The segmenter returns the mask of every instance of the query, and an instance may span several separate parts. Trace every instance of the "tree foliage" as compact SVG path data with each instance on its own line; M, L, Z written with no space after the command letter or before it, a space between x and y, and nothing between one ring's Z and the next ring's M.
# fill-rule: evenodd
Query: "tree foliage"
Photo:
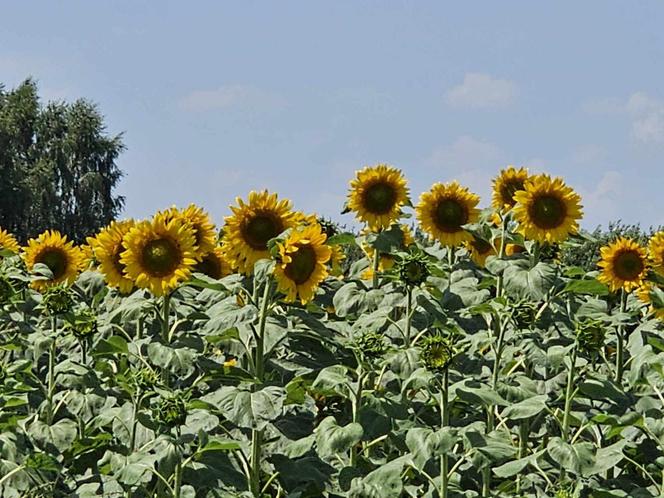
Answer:
M8 91L0 84L0 207L0 226L12 232L23 240L36 235L47 229L58 229L78 242L115 218L124 204L124 198L112 193L122 174L115 161L124 148L121 135L110 136L106 133L103 117L95 105L81 98L73 103L51 102L44 105L39 100L37 84L30 78L16 88Z

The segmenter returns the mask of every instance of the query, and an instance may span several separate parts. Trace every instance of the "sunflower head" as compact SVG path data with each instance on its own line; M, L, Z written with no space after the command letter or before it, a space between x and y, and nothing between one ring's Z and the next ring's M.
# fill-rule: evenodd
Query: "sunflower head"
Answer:
M209 252L198 261L193 271L196 272L202 273L213 279L220 279L233 273L232 269L226 258L223 248L218 246Z
M526 168L517 168L510 166L506 169L501 170L498 176L493 179L493 183L492 206L497 210L509 210L516 204L515 195L516 192L524 189L525 183L529 179L529 174Z
M369 363L377 360L387 352L389 346L384 335L377 332L366 332L355 340L354 346L358 351L362 358Z
M585 320L577 324L576 331L577 341L580 349L585 352L591 354L597 354L604 345L605 335L605 328L601 321L593 320Z
M175 207L170 208L163 213L168 220L178 217L187 224L189 224L193 232L195 239L195 252L198 260L214 249L217 244L217 232L214 225L211 220L209 214L202 208L191 203L187 208L181 210Z
M384 164L380 164L373 166L369 166L357 172L355 177L350 183L347 206L349 210L355 212L356 218L367 224L371 230L376 231L389 227L401 217L401 207L409 203L407 183L401 171L391 166Z
M396 251L406 251L416 242L408 225L403 224L398 226L394 225L387 231L383 232L377 236L368 229L363 230L363 234L372 237L376 237L390 236L390 242L391 250ZM379 272L387 272L393 268L396 260L394 254L381 251L378 268ZM366 255L369 261L373 261L376 250L372 244L367 242L362 244L362 248ZM373 277L373 268L371 264L362 274L362 278L370 281Z
M486 240L476 237L472 237L474 238L466 243L466 247L470 254L471 260L477 265L481 267L485 267L486 259L490 256L496 254L496 251L492 244Z
M20 247L16 239L12 234L5 230L0 227L0 253L5 251L14 254L18 254L20 250ZM0 254L0 259L2 258L2 254Z
M630 292L638 287L642 284L647 273L647 259L646 250L634 240L622 237L600 249L601 261L597 264L602 270L598 278L598 280L608 285L611 290L615 292L620 289Z
M252 274L254 270L254 264L261 259L269 259L268 242L286 230L297 225L300 216L292 210L292 203L288 200L279 200L277 195L264 192L250 192L248 203L238 198L238 205L231 207L233 214L225 219L226 224L224 228L224 244L229 263L241 273L248 275Z
M73 293L68 285L57 285L47 287L43 295L42 307L52 316L61 315L71 312L75 304L75 299Z
M24 250L23 256L28 270L32 271L37 263L47 265L52 275L50 279L35 280L31 285L38 290L43 290L48 287L62 283L72 284L81 269L81 251L57 231L46 231L34 239L30 239L27 246Z
M420 351L421 358L426 368L433 372L442 372L450 365L455 355L454 347L450 339L441 335L438 334L425 337L420 343Z
M649 306L649 310L658 320L664 320L664 290L656 284L645 280L644 283L637 289L637 295L640 301Z
M650 239L648 247L648 255L651 263L654 270L661 275L664 275L664 230L657 233Z
M313 299L316 290L328 275L327 263L331 256L331 248L325 244L326 237L318 224L307 226L292 230L284 240L278 243L278 261L274 270L274 274L279 290L285 294L287 302L294 302L298 297L301 303L305 304Z
M93 336L97 331L97 318L94 312L90 308L85 308L74 313L73 316L67 318L66 328L72 332L72 333L77 339L82 340Z
M559 178L552 179L549 175L540 174L532 177L525 182L524 189L517 191L514 195L517 204L514 208L514 216L519 225L519 230L526 238L540 242L552 243L565 241L570 235L578 232L578 221L582 216L580 197Z
M113 221L111 224L100 231L95 238L89 239L89 243L99 264L99 269L104 276L107 283L110 287L118 288L122 294L126 294L130 293L134 287L134 281L126 276L125 271L125 265L121 260L121 255L126 249L124 242L124 237L136 224L132 219L117 222Z
M156 296L161 296L169 293L177 287L179 283L189 278L192 269L195 264L195 237L190 225L184 222L178 217L168 219L163 213L159 213L150 221L145 221L137 224L130 229L123 238L123 244L125 248L120 257L120 262L124 267L124 273L137 287L148 289Z
M167 397L162 397L154 409L154 418L159 424L168 428L172 428L183 425L186 421L187 413L187 397L181 393L177 393Z
M397 275L400 281L405 285L409 287L414 287L419 286L425 282L431 273L430 262L422 250L415 249L397 258L395 269Z
M479 197L455 181L449 184L435 183L430 191L422 194L419 203L416 208L417 217L422 228L430 237L439 241L443 246L455 246L472 239L472 235L463 229L463 225L478 222L480 210L476 207L479 202Z

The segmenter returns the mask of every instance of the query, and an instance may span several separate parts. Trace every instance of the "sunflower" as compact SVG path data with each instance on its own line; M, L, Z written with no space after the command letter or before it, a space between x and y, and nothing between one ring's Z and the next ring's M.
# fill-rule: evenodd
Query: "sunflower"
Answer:
M401 171L386 164L380 164L373 166L369 166L357 172L355 177L350 183L350 191L348 195L348 209L356 213L356 218L368 224L369 228L374 231L390 227L392 223L398 220L401 215L401 207L409 202L407 183Z
M328 264L330 274L336 277L343 277L343 263L346 259L346 255L342 246L340 245L334 245L330 247L331 251L331 255Z
M252 191L249 196L249 200L246 204L242 199L237 198L238 207L230 206L233 214L225 218L226 225L224 229L224 244L226 248L226 254L230 264L244 274L253 274L254 265L258 260L270 258L267 244L269 240L276 237L285 230L295 226L300 218L298 214L292 211L292 203L288 200L278 200L277 194L270 194L266 191L256 192Z
M497 254L496 250L490 242L480 238L474 237L472 241L466 242L466 247L469 252L471 260L477 265L481 267L485 267L486 260L489 256Z
M18 254L20 250L20 247L17 241L13 235L4 229L0 228L0 251L9 251L15 254Z
M664 307L656 306L653 300L651 295L655 288L653 282L644 281L642 285L638 288L637 292L637 296L641 302L649 306L649 311L654 314L657 319L664 320Z
M33 270L34 266L39 263L46 265L52 273L52 278L47 280L37 280L32 283L33 287L41 291L51 286L62 283L71 284L76 279L81 267L81 252L71 241L67 241L67 237L62 235L57 231L47 230L35 239L30 239L24 250L23 257L28 270Z
M542 174L531 177L525 184L524 190L517 191L514 196L518 204L514 208L514 215L519 224L519 230L525 237L535 241L552 243L564 241L570 235L578 232L578 221L583 215L580 203L580 196L576 193L559 178L552 179L549 175Z
M601 260L597 265L603 269L598 277L598 280L608 285L613 292L623 288L627 293L637 288L642 284L647 272L647 262L646 251L643 247L633 240L621 237L607 246L600 248Z
M217 232L207 212L200 207L194 204L190 204L187 208L181 210L175 207L172 207L165 211L165 217L170 218L179 216L184 221L190 225L193 231L195 238L195 249L196 255L199 260L204 256L215 248L217 243Z
M78 246L81 254L81 269L86 270L92 267L95 262L95 259L93 250L89 243Z
M471 192L466 188L460 186L457 181L447 184L437 183L433 185L430 191L422 194L419 203L416 208L417 217L422 228L432 238L447 246L454 246L472 240L472 235L462 228L463 225L476 222L479 218L480 211L476 207L479 202L479 197Z
M499 176L493 179L493 183L492 206L497 210L509 210L516 204L515 195L516 192L524 189L525 182L529 179L529 174L527 169L522 167L518 169L512 166L508 166L508 168L501 170Z
M117 222L113 221L110 225L101 230L99 234L94 238L88 239L90 245L93 249L95 257L99 263L99 269L104 276L107 283L110 287L118 288L122 294L126 294L130 293L134 286L134 281L126 276L125 271L125 264L121 262L121 255L126 249L124 241L124 236L136 225L132 219Z
M144 221L133 226L126 234L123 239L124 250L120 256L120 263L125 267L124 272L127 278L133 281L137 287L149 289L156 297L167 294L177 287L180 282L189 278L192 268L196 264L195 255L196 239L190 224L186 223L179 217L169 217L164 213L159 213L150 221Z
M230 265L227 260L222 246L218 246L206 254L196 265L192 271L202 273L213 279L220 279L233 273L232 267Z
M664 276L664 231L660 231L651 238L648 247L648 254L654 270Z
M331 255L331 248L325 244L326 236L322 231L320 225L308 225L292 231L284 241L278 244L279 260L274 270L274 274L279 290L286 295L286 301L293 302L299 297L301 303L305 304L313 299L316 290L320 283L324 281L328 274L326 264L329 260Z

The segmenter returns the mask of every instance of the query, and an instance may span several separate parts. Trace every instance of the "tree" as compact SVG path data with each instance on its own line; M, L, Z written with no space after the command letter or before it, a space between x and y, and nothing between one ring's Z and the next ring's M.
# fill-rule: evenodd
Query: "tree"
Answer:
M12 91L6 91L0 84L0 193L0 226L12 232L23 241L48 229L57 229L79 243L116 217L124 205L124 198L113 193L122 173L115 162L124 148L121 135L109 136L106 132L103 118L94 104L82 99L72 103L50 102L44 106L39 101L36 82L28 79Z

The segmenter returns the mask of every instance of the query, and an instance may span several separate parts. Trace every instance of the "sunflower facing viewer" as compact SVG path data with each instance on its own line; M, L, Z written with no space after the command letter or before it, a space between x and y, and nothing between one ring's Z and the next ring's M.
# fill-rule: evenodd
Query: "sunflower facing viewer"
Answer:
M28 270L33 270L35 265L39 263L46 265L52 273L52 278L47 280L37 280L32 283L33 288L41 291L51 286L63 283L72 284L76 278L81 268L81 252L71 241L67 241L67 237L62 235L57 231L47 230L35 239L30 239L23 255Z
M472 235L463 229L463 225L478 222L480 210L476 207L479 202L479 196L470 192L467 188L460 186L457 181L447 184L437 183L433 185L430 191L422 194L416 209L417 218L423 230L429 234L431 238L438 240L444 246L455 246L473 239Z
M526 238L540 242L552 243L565 241L572 234L576 234L579 228L578 221L583 215L580 203L580 196L576 193L559 178L552 179L549 175L541 174L532 177L524 183L524 189L516 192L513 197L517 203L513 210L515 218L519 224L519 230Z
M279 200L277 194L270 194L266 191L260 192L252 191L249 195L249 199L246 203L241 199L237 197L237 206L230 206L233 214L225 218L224 237L224 244L229 263L241 273L248 275L253 273L254 265L258 260L271 258L267 246L269 240L276 237L284 231L296 225L299 215L292 211L291 200Z
M391 166L384 164L379 164L374 166L369 166L357 172L355 177L350 183L350 191L348 195L348 209L355 212L356 218L366 223L373 232L388 228L401 217L401 207L409 203L407 183L401 171Z
M137 224L127 232L123 240L125 248L120 257L120 263L124 265L127 278L131 279L137 287L148 289L156 296L167 294L176 288L180 282L189 278L192 269L196 262L195 257L195 237L191 226L178 217L168 217L163 213L159 213L150 221L144 221Z
M191 203L187 208L181 210L175 207L171 207L165 212L166 216L171 217L179 216L182 220L190 225L193 231L195 238L195 249L196 255L199 260L215 248L217 241L217 232L207 212L202 208Z
M285 294L287 302L293 302L298 298L303 305L313 299L316 290L328 275L327 263L331 256L331 248L325 244L326 236L322 231L320 225L315 224L293 230L283 242L278 245L279 255L274 274L279 290Z
M598 265L602 270L598 278L598 280L608 285L613 292L624 289L627 293L641 286L647 273L647 261L646 250L636 242L630 239L621 237L607 246L602 247L600 251L601 259Z

